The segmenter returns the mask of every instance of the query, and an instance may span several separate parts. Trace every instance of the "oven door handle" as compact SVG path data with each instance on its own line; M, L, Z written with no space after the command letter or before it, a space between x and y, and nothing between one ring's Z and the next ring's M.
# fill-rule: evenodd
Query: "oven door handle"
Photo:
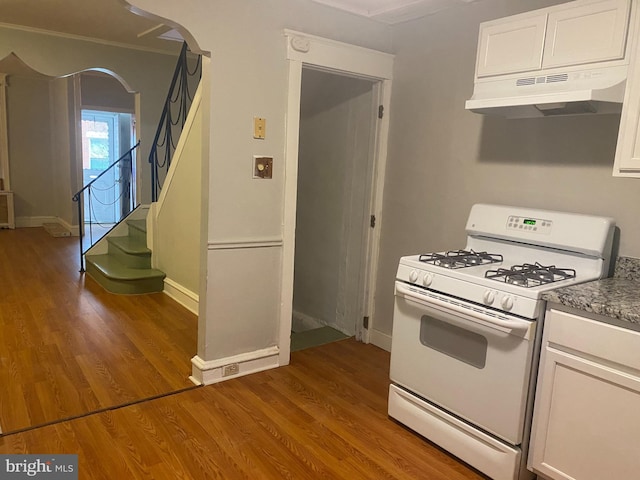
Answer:
M401 283L395 283L396 293L406 298L413 300L426 306L436 305L442 308L462 314L466 316L472 316L490 324L507 329L521 331L526 330L530 327L531 322L524 320L515 319L511 320L507 319L502 319L474 310L472 314L470 310L456 304L444 301L430 295L426 298L427 296L413 290Z

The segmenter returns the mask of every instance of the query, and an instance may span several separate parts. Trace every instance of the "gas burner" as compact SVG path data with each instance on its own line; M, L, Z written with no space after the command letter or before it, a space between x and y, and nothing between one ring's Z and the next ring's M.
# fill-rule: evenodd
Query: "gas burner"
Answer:
M419 260L424 263L428 263L445 268L454 269L463 268L493 263L502 262L503 258L502 255L492 254L485 252L476 252L472 250L456 250L449 251L444 254L434 253L420 255Z
M514 265L509 269L500 268L496 270L488 270L485 274L486 278L504 282L510 284L527 288L534 287L559 281L574 278L576 275L576 271L572 269L558 268L554 266L543 266L537 262L533 264Z

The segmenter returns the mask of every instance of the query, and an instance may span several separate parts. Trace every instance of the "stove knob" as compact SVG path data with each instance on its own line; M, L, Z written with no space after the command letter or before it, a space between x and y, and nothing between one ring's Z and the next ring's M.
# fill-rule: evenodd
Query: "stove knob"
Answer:
M488 305L492 305L494 303L495 299L495 292L490 290L486 290L483 296L484 303Z
M424 286L429 286L432 284L433 280L434 277L432 273L425 273L425 275L423 279L423 282Z
M412 270L409 275L409 278L410 282L414 283L417 281L418 277L418 273L416 270Z
M502 308L508 311L512 309L513 305L513 297L509 295L508 295L504 297L503 297L501 301Z

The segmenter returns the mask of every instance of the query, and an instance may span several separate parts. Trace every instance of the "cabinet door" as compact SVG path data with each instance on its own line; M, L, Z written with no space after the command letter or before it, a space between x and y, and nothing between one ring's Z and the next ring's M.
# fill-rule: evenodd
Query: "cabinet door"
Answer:
M640 39L640 35L635 34L630 50L629 68L617 143L613 176L640 177ZM634 22L635 26L635 32L640 32L640 14L636 11Z
M635 478L640 470L640 458L635 447L640 434L640 343L640 333L596 320L549 308L546 313L534 412L528 466L548 479L589 480Z
M547 14L539 14L525 19L491 22L482 24L480 28L476 72L477 77L481 77L537 70L541 68Z
M550 13L548 17L547 35L544 48L543 68L558 67L620 59L624 58L629 21L630 5L629 0L608 0L593 3L581 7L564 9Z

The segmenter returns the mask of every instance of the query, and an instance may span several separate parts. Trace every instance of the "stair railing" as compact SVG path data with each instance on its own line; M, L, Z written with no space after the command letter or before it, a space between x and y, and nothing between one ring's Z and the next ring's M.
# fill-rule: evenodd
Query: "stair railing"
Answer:
M199 54L196 59L188 56L188 48L185 42L180 53L176 67L151 149L149 159L151 166L151 193L153 202L157 201L165 178L170 166L172 157L177 145L177 141L183 128L196 90L202 74L202 59Z
M136 199L133 175L134 152L140 145L140 141L93 179L72 197L72 201L77 203L79 230L80 264L80 272L84 272L84 255L95 243L103 237L134 209ZM98 219L95 210L96 204L108 207L115 204L119 207L113 222L106 223ZM103 185L97 185L97 182L108 174L114 172L114 182ZM112 199L105 201L97 196L109 191L113 192ZM101 233L94 241L93 228L94 224L101 227ZM85 235L85 225L88 225L88 245L85 249L84 239Z

